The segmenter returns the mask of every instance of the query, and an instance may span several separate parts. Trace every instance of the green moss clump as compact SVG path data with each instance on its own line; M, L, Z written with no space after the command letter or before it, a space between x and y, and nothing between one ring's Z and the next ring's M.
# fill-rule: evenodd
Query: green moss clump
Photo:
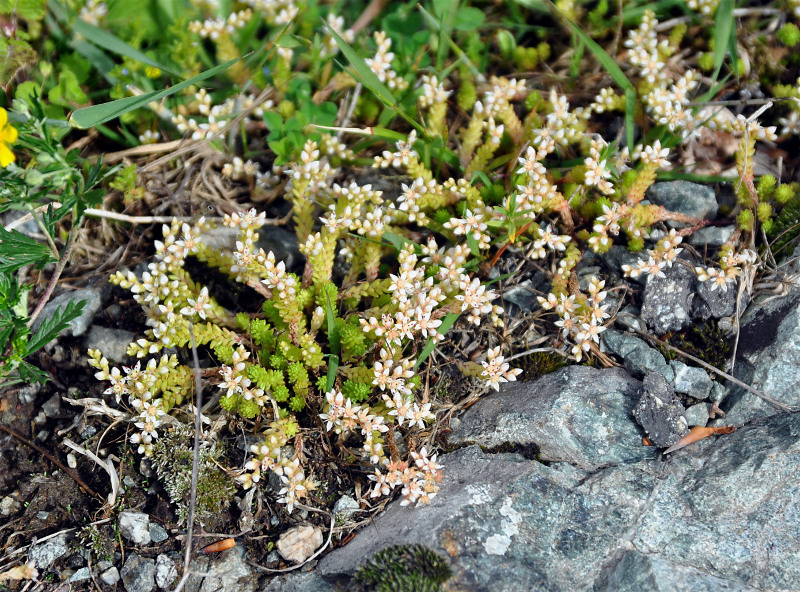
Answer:
M788 47L794 47L800 43L800 29L793 23L785 23L778 31L776 35L777 39L784 45Z
M446 560L430 549L418 544L392 546L377 553L358 569L353 580L358 586L353 589L362 592L441 592L443 583L451 577L452 572Z
M566 365L566 361L563 356L554 352L537 352L520 358L517 366L523 369L522 378L527 381L534 380L551 373Z
M730 340L719 327L717 321L709 321L701 325L694 325L687 330L672 334L666 341L671 345L703 361L720 370L724 370L731 353L731 347ZM659 346L657 348L667 360L682 360L681 356L672 350Z

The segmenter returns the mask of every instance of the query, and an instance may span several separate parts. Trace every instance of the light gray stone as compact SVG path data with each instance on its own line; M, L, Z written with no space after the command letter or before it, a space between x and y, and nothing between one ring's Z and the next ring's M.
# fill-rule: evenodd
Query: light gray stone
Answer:
M109 586L113 586L120 580L120 576L119 572L116 567L112 566L103 571L100 575L100 579Z
M211 557L199 557L193 560L189 567L192 573L187 580L186 592L255 592L258 578L248 564L245 558L246 549L242 546L238 546Z
M32 327L34 331L38 330L44 320L53 316L58 309L63 309L70 301L85 301L82 310L78 317L72 320L69 325L60 335L80 336L86 332L92 320L101 307L101 297L99 291L91 288L85 288L60 294L48 302L34 322Z
M698 403L687 408L684 414L688 426L705 426L709 420L710 414L710 404L706 403Z
M663 355L641 339L632 335L611 329L608 329L601 334L601 338L606 350L622 358L626 367L635 377L640 378L649 372L657 372L670 381L674 378L674 372L667 363Z
M719 288L715 288L715 284L709 281L703 282L695 281L695 289L697 297L693 300L692 316L696 318L705 319L727 317L735 313L737 293L736 287L732 284L728 286L726 290ZM743 293L743 301L740 305L742 311L748 302L744 299L747 293Z
M56 417L59 413L61 409L61 398L59 393L56 393L49 398L46 402L42 404L42 410L48 418L52 418Z
M716 217L718 209L718 205L714 189L706 185L702 185L686 181L657 182L646 191L646 198L654 204L665 207L668 211L680 213L694 218L710 220ZM689 224L667 221L667 225L674 228L683 228Z
M713 382L704 369L696 367L689 366L677 360L670 361L670 366L673 370L674 374L672 385L675 391L680 393L687 394L696 399L707 399L711 393Z
M34 544L29 551L29 559L41 570L47 569L58 559L63 556L68 552L67 533L63 533L40 543Z
M165 554L161 554L157 556L155 563L155 580L156 584L159 588L166 589L177 579L178 572L174 561Z
M639 397L641 383L619 368L601 370L580 366L568 366L530 383L510 383L501 390L480 400L463 414L460 425L450 434L450 445L474 443L490 449L511 444L523 448L537 447L541 460L570 462L584 470L592 471L607 465L640 460L654 456L654 451L641 445L641 432L633 420L631 411Z
M146 559L141 557L135 553L131 553L126 560L120 575L127 592L151 592L155 586L155 561L152 559Z
M150 522L149 527L149 532L152 543L160 543L168 538L168 534L166 530L158 524Z
M150 525L149 515L135 510L125 510L120 513L118 521L119 526L122 536L129 540L133 543L139 545L145 545L151 543L151 538L149 529Z
M691 234L686 241L689 245L701 248L706 246L713 247L719 247L723 245L729 240L736 227L730 224L729 226L710 226L699 229Z
M120 329L115 329L92 325L86 338L85 344L87 349L96 349L102 352L103 356L112 362L121 363L127 358L126 352L129 344L137 337L134 333Z
M345 519L348 519L360 509L360 505L356 500L349 496L346 495L339 498L334 505L333 510L334 515L339 516Z
M309 572L295 572L273 578L261 592L338 592L342 590L342 587L325 579L315 571Z
M74 572L68 579L69 582L74 583L89 580L91 577L91 572L89 567L82 567Z

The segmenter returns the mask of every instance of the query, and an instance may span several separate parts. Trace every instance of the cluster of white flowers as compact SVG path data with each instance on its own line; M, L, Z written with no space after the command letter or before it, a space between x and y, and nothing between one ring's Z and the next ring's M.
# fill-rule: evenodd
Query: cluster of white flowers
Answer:
M107 6L104 2L97 0L87 0L85 5L81 8L79 16L81 20L95 26L99 26L103 19L107 16L108 10Z
M527 147L525 155L518 158L518 162L521 166L515 173L520 174L526 174L526 185L517 185L516 205L518 210L526 212L529 218L535 219L536 215L546 210L558 196L558 191L555 185L548 179L546 169L541 161L551 152L555 149L554 141L546 136L540 135L535 140L538 144L538 149L531 146Z
M492 237L487 231L488 227L486 221L491 216L491 212L476 212L466 209L462 218L452 218L443 224L444 227L452 231L457 236L469 236L478 242L479 249L484 250L489 248L491 243Z
M399 505L404 506L413 503L429 503L438 491L438 483L441 479L441 472L442 466L438 464L436 454L429 456L425 447L418 452L414 451L410 452L411 464L406 461L389 461L385 468L387 472L383 473L379 469L375 469L375 473L368 477L376 483L369 496L376 497L388 495L398 486L402 487L402 493L403 499Z
M646 10L643 15L639 28L630 30L624 44L628 49L628 60L631 65L640 69L640 75L647 82L653 85L663 80L663 72L665 65L661 56L665 54L669 43L665 40L659 42L655 27L657 23L654 11Z
M99 380L109 381L110 385L103 394L113 394L117 403L121 402L123 396L128 395L128 402L135 411L135 415L130 421L138 430L130 435L129 442L138 445L138 453L150 457L153 451L153 440L159 437L158 430L167 417L162 407L162 399L153 399L152 391L164 369L174 366L177 360L164 355L158 363L155 359L149 360L145 368L141 368L141 361L132 367L123 367L124 376L117 367L110 368L107 359L94 350L90 350L90 364L99 370L94 376Z
M671 229L668 235L659 241L655 249L649 249L647 258L639 260L637 264L633 265L626 264L621 266L625 277L637 278L638 276L643 274L651 276L666 277L662 269L671 267L674 262L683 249L677 247L682 241L682 236L678 235L675 229Z
M566 244L571 240L571 236L561 235L554 231L552 224L549 224L544 227L540 227L536 230L538 238L533 241L528 251L528 255L534 259L541 259L545 257L548 249L554 252L562 252L566 250Z
M595 186L603 193L607 195L613 194L614 188L608 180L611 178L611 172L608 167L608 160L601 157L601 152L606 145L605 141L600 138L592 138L590 148L590 155L583 162L587 169L584 180L584 184L588 186Z
M707 267L698 266L694 268L696 274L699 281L710 283L710 289L714 291L719 288L723 292L727 291L728 285L734 283L738 277L745 273L751 272L758 266L758 256L754 251L747 249L737 252L732 249L730 249L720 254L720 260L721 268Z
M180 133L191 132L192 139L197 140L209 139L219 136L225 126L225 122L233 116L243 110L250 109L254 106L254 97L247 95L241 95L227 98L222 104L212 105L212 99L205 89L201 89L194 94L194 104L188 106L196 111L200 115L206 118L206 122L198 122L197 119L180 114L172 116L172 122ZM274 104L273 100L268 100L253 109L245 120L249 120L251 116L255 118L261 118L265 110L272 108Z
M253 19L253 11L250 9L246 9L230 13L227 18L221 17L214 19L207 19L203 21L193 21L188 24L188 31L198 34L202 38L208 38L212 40L217 40L223 33L232 34L237 30L243 28Z
M571 356L576 361L580 361L584 355L591 350L593 344L599 344L599 334L607 328L601 325L604 320L610 316L607 312L608 305L603 304L608 293L604 289L606 281L591 277L588 288L588 296L581 294L568 296L562 293L559 297L552 293L548 294L547 298L538 297L538 301L545 311L554 310L561 319L554 324L561 328L561 336L565 339L571 339L574 344L571 349Z
M141 145L153 144L157 143L160 139L160 132L151 130L146 130L137 137Z
M382 82L390 89L404 90L408 87L408 83L404 79L400 78L396 71L392 69L392 62L395 56L391 49L392 41L387 35L385 31L376 31L374 34L374 39L377 46L377 51L374 58L366 58L365 62Z
M499 391L499 384L505 382L516 381L516 378L522 373L522 369L511 369L508 363L500 353L500 346L488 349L487 356L487 360L482 362L484 369L481 374L494 390Z
M344 18L333 13L328 14L327 22L337 34L350 44L354 43L355 37L354 32L350 29L345 29L345 23ZM326 33L320 48L320 57L324 58L332 56L338 53L339 48L333 36L326 28Z
M691 9L705 16L712 16L716 11L720 0L687 0L686 4Z
M282 448L287 440L277 437L273 432L260 444L250 446L250 450L255 455L245 465L245 472L237 479L245 489L249 489L255 484L261 481L264 473L273 472L278 476L281 482L281 488L278 492L279 497L277 501L286 505L287 512L292 513L295 505L311 490L316 489L316 482L306 475L299 458L295 457L290 459L283 455Z
M437 76L424 74L421 79L422 82L421 87L423 91L418 101L420 106L424 108L429 108L436 104L444 103L453 92L445 90L443 83L439 82Z
M688 130L684 133L684 139L693 133L697 123L697 119L688 107L691 100L690 93L697 87L699 75L692 70L688 70L674 83L661 79L659 84L642 98L649 113L658 124L665 125L671 130L682 129Z
M251 160L243 161L243 159L237 156L233 158L231 162L223 165L222 174L227 177L235 179L240 179L244 177L255 177L260 173L258 165Z
M527 88L524 81L515 79L508 79L494 76L489 80L492 85L491 89L485 92L482 101L477 101L473 108L474 112L478 115L484 115L488 117L501 118L504 110L508 107L513 100L527 93Z
M249 5L254 11L258 12L267 23L282 26L290 23L299 11L299 6L292 0L243 0L243 3Z

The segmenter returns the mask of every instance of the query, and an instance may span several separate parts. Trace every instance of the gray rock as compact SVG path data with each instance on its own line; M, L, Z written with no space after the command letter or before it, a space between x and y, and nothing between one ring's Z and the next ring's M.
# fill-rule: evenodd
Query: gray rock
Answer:
M670 366L673 370L674 374L672 385L675 391L679 393L687 394L696 399L707 399L711 393L713 382L704 369L696 367L689 366L679 361L674 360L670 362Z
M602 341L607 350L623 359L627 357L631 352L637 349L645 349L649 348L646 342L639 338L629 334L612 329L608 329L601 334Z
M160 543L168 538L168 534L166 530L158 524L154 523L149 523L149 530L150 538L153 543Z
M703 282L695 281L695 286L696 294L700 297L693 300L692 316L696 318L701 318L705 320L711 318L720 318L732 315L735 311L737 293L736 286L730 284L724 292L721 288L712 289L714 284L711 282ZM747 302L745 301L740 304L743 311ZM747 295L743 293L743 299Z
M129 344L135 340L135 334L131 332L119 329L114 329L103 327L96 325L92 325L86 338L85 345L87 349L98 349L110 362L119 363L123 362L127 357L126 352Z
M685 181L657 182L646 191L646 198L654 204L664 206L668 211L677 212L697 219L713 219L717 216L718 205L714 190L707 186ZM674 228L683 228L689 224L668 221L667 225Z
M668 332L680 330L688 326L691 322L691 312L695 289L696 279L694 272L678 261L670 267L662 269L666 277L650 276L645 287L643 304L641 310L641 317L656 335L662 335Z
M339 592L342 587L325 579L315 571L309 572L296 572L273 578L261 592Z
M126 560L120 575L127 592L151 592L155 586L155 561L152 559L146 559L141 557L135 553L131 553Z
M752 387L781 402L800 409L800 292L794 290L788 297L773 300L762 306L751 305L742 317L737 362L735 368L735 376ZM725 422L740 425L757 418L770 416L783 411L740 387L731 384L731 393L721 407L728 415Z
M684 416L684 408L666 379L660 373L652 372L645 376L642 385L642 396L633 411L633 416L647 434L654 446L662 448L668 447L674 444L684 435L688 432L687 422Z
M58 309L63 309L70 301L85 301L81 312L77 318L73 319L60 335L80 336L86 332L92 320L101 307L101 297L99 291L91 288L85 288L60 294L48 302L34 322L32 327L34 331L38 330L44 320L53 316Z
M606 350L622 358L626 367L634 376L642 377L649 372L657 372L669 380L674 379L674 373L662 354L650 346L643 340L629 334L614 330L609 328L600 335Z
M118 521L119 527L122 535L133 543L139 545L145 545L151 543L149 515L135 510L125 510L120 513Z
M628 354L624 361L625 368L637 377L642 377L651 372L657 373L664 377L667 381L673 380L674 376L673 370L667 364L662 354L653 348L648 347L646 348L639 348L634 350Z
M344 519L348 519L360 509L360 505L356 500L349 496L346 495L339 498L334 505L333 510L333 514Z
M611 246L607 253L605 253L604 258L606 265L617 274L623 276L622 265L636 266L642 260L648 258L642 253L636 253L629 251L626 247L616 244ZM646 277L642 274L635 278L630 279L644 286L646 282Z
M521 312L530 312L539 307L537 298L538 293L532 280L527 279L503 291L502 295L504 302L510 302L519 308Z
M599 370L580 366L569 366L529 383L512 383L498 393L483 398L465 412L459 425L453 429L449 441L451 445L474 443L490 448L511 444L524 448L537 447L541 460L569 462L589 472L604 466L652 457L655 452L641 445L641 434L630 414L639 396L640 383L620 369Z
M710 414L710 405L707 403L699 403L688 407L685 411L684 416L689 427L696 426L705 426L709 420Z
M100 579L105 583L110 586L114 586L119 580L120 576L119 572L116 567L112 566L103 571L100 575Z
M21 387L17 393L18 400L24 405L27 405L34 402L38 394L41 390L43 386L41 383L33 383Z
M186 588L188 592L194 591L199 592L254 592L257 584L257 577L245 560L246 549L240 545L211 558L199 557L192 561L190 568L192 575L188 578Z
M177 578L178 572L174 561L165 554L161 554L157 556L155 564L155 582L158 587L164 589L168 588Z
M91 577L91 572L89 567L82 567L74 572L69 578L68 581L73 583L78 582L89 580Z
M440 491L430 505L409 510L393 502L347 545L331 552L320 561L317 573L332 584L330 588L314 575L307 576L308 587L297 586L304 592L334 590L334 577L353 573L366 557L389 545L418 542L449 558L454 574L446 588L483 592L530 592L678 590L799 590L800 586L800 523L797 519L797 468L800 464L800 414L783 414L753 423L728 435L709 438L673 453L664 462L648 460L611 466L583 475L561 462L547 466L510 454L489 455L472 446L441 457L445 475ZM286 592L285 580L270 585L269 592Z
M67 534L62 533L41 543L36 544L32 546L29 552L29 559L41 570L47 569L58 559L68 553Z
M48 418L52 418L56 417L59 413L61 408L61 397L59 393L57 393L52 396L43 404L41 409Z
M684 592L688 590L695 592L757 592L757 589L736 582L711 575L696 568L676 563L657 556L647 555L634 551L628 551L617 565L608 582L607 592L639 592L645 590L656 592Z
M263 226L259 231L259 238L255 246L264 249L267 253L271 251L274 253L277 261L282 261L285 263L287 270L300 268L305 263L305 257L299 252L296 233L281 226Z
M729 240L735 229L735 226L732 225L728 226L710 226L702 228L692 233L686 241L690 245L701 248L706 246L713 247L719 247L723 245Z

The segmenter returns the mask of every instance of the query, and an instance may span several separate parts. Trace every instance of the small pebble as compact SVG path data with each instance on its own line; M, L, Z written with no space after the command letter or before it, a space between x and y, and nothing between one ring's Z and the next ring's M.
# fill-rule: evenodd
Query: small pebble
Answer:
M68 453L67 456L67 463L70 468L75 469L77 466L77 460L74 454L72 453Z
M281 556L288 561L296 563L301 563L310 557L323 543L323 536L320 527L304 524L292 528L283 533L278 540L276 547Z

